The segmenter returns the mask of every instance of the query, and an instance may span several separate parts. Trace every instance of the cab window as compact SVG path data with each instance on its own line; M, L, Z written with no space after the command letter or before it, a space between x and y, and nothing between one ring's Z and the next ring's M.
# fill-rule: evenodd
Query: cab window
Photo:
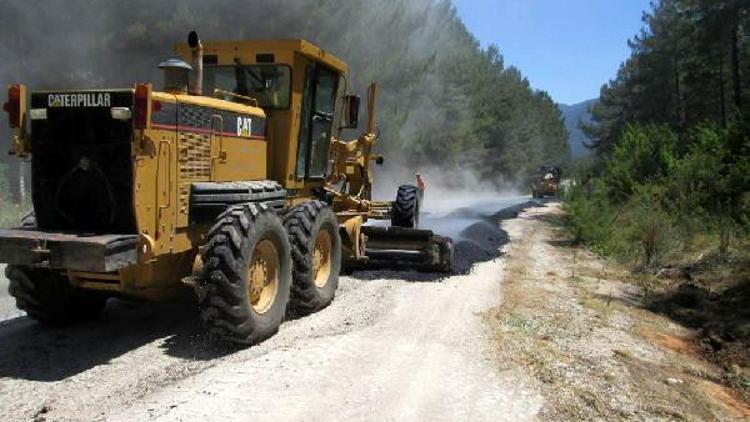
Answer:
M205 92L212 94L217 89L255 98L260 107L272 109L287 109L290 103L291 93L291 69L285 65L237 65L233 66L204 66L204 84ZM237 97L227 96L226 101L237 101Z
M297 162L297 178L323 178L328 174L330 140L332 135L336 95L338 84L338 75L334 72L319 64L309 64L306 71L300 126L299 144Z

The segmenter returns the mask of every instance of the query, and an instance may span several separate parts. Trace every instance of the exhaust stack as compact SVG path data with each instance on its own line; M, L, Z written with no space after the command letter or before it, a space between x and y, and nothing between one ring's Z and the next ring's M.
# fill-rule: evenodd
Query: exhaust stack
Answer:
M203 47L196 31L191 31L188 36L188 44L191 50L191 63L193 70L193 74L190 83L189 94L198 96L203 95L202 89L203 75Z

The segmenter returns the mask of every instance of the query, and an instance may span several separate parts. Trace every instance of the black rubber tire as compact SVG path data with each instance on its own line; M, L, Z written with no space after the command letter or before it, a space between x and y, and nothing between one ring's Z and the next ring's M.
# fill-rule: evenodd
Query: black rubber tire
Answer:
M341 240L336 216L330 207L325 202L315 200L301 204L293 208L287 213L284 224L289 236L293 266L293 283L291 288L290 303L287 314L291 317L306 315L325 308L333 301L338 285L341 268ZM313 253L317 237L321 230L327 230L331 238L331 271L326 283L322 288L316 285L313 278Z
M62 326L97 318L106 304L106 296L93 292L80 289L73 287L65 276L52 270L31 268L22 266L8 265L5 272L6 276L9 281L9 293L15 298L17 307L26 312L28 316L46 325L53 326Z
M211 333L237 344L248 345L256 344L270 337L276 333L284 319L291 283L291 262L289 242L281 220L270 207L262 203L258 203L234 205L217 217L217 222L209 231L206 246L201 254L204 266L200 275L198 293L202 319ZM276 295L269 309L263 313L257 313L252 307L247 286L248 269L255 249L261 240L270 240L274 245L279 255L278 283Z
M393 203L392 208L391 225L396 227L415 228L419 227L420 197L420 193L418 188L413 185L403 185L398 188L396 199Z

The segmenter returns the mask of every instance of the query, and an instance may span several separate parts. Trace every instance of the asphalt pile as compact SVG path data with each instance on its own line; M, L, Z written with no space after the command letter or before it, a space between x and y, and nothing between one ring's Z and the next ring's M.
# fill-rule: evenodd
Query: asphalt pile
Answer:
M509 235L501 228L500 223L504 220L515 218L521 212L528 207L541 206L538 201L528 201L501 210L493 214L488 215L470 207L457 209L446 216L446 220L467 221L472 222L459 231L457 235L453 234L455 257L455 272L459 274L467 274L475 263L488 261L500 256L502 247L509 242Z

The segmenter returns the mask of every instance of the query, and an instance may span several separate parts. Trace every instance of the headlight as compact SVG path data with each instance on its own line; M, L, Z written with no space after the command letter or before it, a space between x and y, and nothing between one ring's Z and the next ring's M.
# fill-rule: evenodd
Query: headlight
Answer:
M36 108L38 109L33 109L29 110L29 118L32 120L46 120L47 118L47 109L45 108Z
M111 115L113 119L122 121L126 121L131 119L132 115L130 108L126 107L111 107Z

